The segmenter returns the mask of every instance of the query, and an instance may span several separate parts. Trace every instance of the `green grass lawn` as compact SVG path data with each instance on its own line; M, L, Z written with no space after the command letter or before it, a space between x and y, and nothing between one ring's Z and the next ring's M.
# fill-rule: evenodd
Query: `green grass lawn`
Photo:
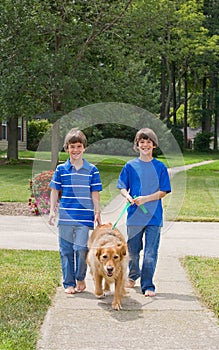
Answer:
M198 257L190 256L186 256L182 261L183 266L185 267L189 275L189 279L190 279L197 293L207 306L212 309L219 320L219 258Z
M36 349L36 344L38 337L40 326L44 318L56 289L60 284L61 276L61 272L58 252L44 251L40 251L0 250L0 264L1 268L0 279L0 312L1 316L0 329L0 350L13 350L17 349L28 350Z
M30 195L29 186L29 181L32 176L32 161L27 164L26 163L15 165L9 165L11 164L4 165L0 165L0 189L1 187L0 196L0 201L5 202L27 202Z
M187 171L186 176L186 190L185 195L182 206L176 219L178 221L219 221L219 161L214 161L216 162L212 163L198 167L195 167ZM178 184L183 173L179 173L173 177L172 182L173 187ZM178 195L184 195L183 193Z

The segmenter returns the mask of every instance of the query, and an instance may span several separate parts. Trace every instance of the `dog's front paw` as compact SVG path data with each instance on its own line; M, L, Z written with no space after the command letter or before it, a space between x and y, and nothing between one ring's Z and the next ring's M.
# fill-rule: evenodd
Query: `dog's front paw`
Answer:
M96 293L95 291L95 294L96 298L100 299L105 297L105 293L104 292L98 293L100 292Z
M112 304L112 308L115 310L121 310L122 308L121 304L119 303L121 302L114 302L113 300Z
M106 296L110 296L114 293L109 290L104 290L104 295Z

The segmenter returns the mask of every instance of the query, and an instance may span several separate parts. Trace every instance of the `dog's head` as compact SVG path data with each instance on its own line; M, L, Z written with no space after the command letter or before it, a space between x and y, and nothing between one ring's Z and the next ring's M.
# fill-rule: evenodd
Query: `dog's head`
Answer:
M113 277L118 270L121 265L121 262L123 259L127 254L127 246L125 243L121 243L115 246L101 247L97 248L96 253L96 255L104 270L108 277Z

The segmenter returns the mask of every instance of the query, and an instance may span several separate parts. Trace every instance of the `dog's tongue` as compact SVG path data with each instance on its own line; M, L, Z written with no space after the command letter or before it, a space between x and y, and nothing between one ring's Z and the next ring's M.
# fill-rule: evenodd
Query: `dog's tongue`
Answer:
M111 272L107 272L107 276L110 277L114 274Z

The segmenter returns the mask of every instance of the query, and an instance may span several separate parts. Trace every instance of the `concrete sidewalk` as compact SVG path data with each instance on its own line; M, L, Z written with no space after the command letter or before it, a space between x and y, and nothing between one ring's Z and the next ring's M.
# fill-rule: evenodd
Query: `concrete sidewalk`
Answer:
M151 349L170 350L174 349L187 350L219 350L219 327L218 322L213 313L200 303L178 259L188 254L219 257L219 223L175 223L167 222L163 229L158 263L155 278L157 293L156 298L146 298L141 294L139 285L132 289L123 301L123 308L120 312L111 309L112 296L108 296L103 300L96 299L93 293L93 282L89 272L86 277L87 287L85 293L65 296L62 286L58 288L51 307L48 311L40 332L40 339L37 346L38 350L78 350L127 349L144 350ZM57 228L48 225L45 217L22 217L0 216L0 248L19 249L39 249L58 250L57 233ZM119 195L110 204L103 213L103 222L115 221L118 217L124 204ZM119 223L118 228L125 234L125 216Z

